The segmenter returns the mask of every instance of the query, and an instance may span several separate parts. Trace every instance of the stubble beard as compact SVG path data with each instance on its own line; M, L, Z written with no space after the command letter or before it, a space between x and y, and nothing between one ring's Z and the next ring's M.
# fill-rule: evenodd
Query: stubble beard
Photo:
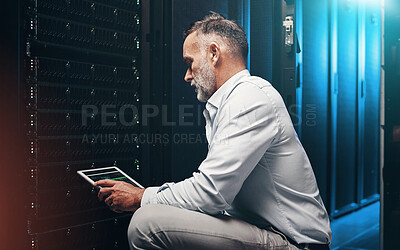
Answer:
M212 95L217 89L217 83L215 75L212 70L207 61L205 60L204 60L201 65L201 66L197 75L191 82L191 86L195 86L197 93L197 99L201 102L206 102Z

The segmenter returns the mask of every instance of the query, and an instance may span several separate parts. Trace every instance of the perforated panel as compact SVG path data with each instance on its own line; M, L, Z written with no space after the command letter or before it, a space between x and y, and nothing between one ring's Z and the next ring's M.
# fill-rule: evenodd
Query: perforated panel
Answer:
M102 1L70 0L26 0L20 8L23 13L24 27L21 43L25 45L24 56L23 88L24 92L24 117L26 132L26 146L27 166L24 173L27 195L26 203L27 231L31 238L27 244L34 249L98 249L127 248L126 231L131 214L115 214L97 200L97 191L76 174L77 170L115 165L140 182L140 145L137 136L140 132L140 29L141 23L140 2L124 0Z
M336 168L337 172L336 179L336 210L345 206L356 202L356 197L357 193L356 186L356 138L357 126L356 122L357 90L357 45L357 4L346 1L338 1L338 97L337 101L338 105L337 110L337 145Z
M327 179L327 166L328 115L328 47L328 1L303 1L303 49L303 92L302 115L301 119L302 133L301 137L303 145L309 157L315 173L323 199L326 202L328 198L326 181Z
M365 119L365 123L364 168L364 199L369 197L378 193L379 165L379 158L380 154L377 154L379 147L379 119L380 107L379 103L380 99L380 76L381 54L381 38L380 40L381 29L380 14L379 3L372 4L372 3L367 6L366 13L366 37L365 41L366 43L365 84L364 88L365 94L365 108L366 112Z

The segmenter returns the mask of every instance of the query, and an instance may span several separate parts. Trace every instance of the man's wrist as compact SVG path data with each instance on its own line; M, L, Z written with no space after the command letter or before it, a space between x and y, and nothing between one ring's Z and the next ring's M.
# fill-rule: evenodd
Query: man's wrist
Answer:
M143 197L144 191L145 193L146 188L141 188L138 195L138 200L139 208L141 206L141 202Z

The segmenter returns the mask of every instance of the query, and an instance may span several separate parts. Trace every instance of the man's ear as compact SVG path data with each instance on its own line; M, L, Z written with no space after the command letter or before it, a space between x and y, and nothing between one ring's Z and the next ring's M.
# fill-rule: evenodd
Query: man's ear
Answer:
M221 55L221 52L219 44L215 42L211 42L209 46L209 53L212 64L215 66L219 63Z

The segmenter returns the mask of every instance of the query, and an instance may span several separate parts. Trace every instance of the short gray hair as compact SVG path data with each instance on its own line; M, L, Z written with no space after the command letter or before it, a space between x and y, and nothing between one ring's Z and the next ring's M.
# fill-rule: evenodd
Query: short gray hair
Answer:
M215 12L210 12L210 14L206 16L201 20L194 22L184 33L185 37L197 31L199 35L211 35L213 34L218 36L228 43L232 55L241 57L245 63L248 55L248 44L246 35L242 27L233 21L229 20L225 18L221 15Z

